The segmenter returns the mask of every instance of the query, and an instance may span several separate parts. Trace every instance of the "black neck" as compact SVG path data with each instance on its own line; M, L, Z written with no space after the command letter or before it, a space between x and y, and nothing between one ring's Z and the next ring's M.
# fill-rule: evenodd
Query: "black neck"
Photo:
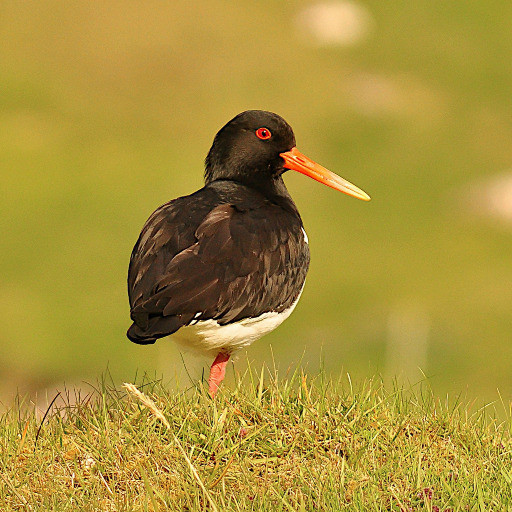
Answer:
M270 179L258 180L256 179L252 180L244 175L244 179L228 178L220 178L213 180L206 180L206 185L213 185L217 183L221 184L222 182L231 183L235 183L256 191L266 199L280 206L294 215L300 218L300 215L296 206L287 189L281 176Z

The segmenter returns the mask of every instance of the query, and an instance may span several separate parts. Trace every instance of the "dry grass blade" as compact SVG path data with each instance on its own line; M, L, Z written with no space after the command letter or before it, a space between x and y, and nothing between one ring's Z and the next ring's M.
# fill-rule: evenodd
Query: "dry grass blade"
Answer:
M17 453L19 453L21 452L24 445L25 444L26 436L30 422L30 419L28 419L25 424L25 426L23 430L21 439L17 449Z
M34 445L34 451L35 451L38 439L41 432L41 430L46 419L53 405L57 399L61 394L62 393L58 392L53 399L49 405L42 419L35 438Z
M157 418L169 429L171 428L170 424L163 414L156 405L153 400L143 393L134 385L130 383L124 383L123 386L131 394L140 400L153 414Z
M213 488L222 480L227 473L227 472L229 468L233 462L237 453L238 452L234 452L218 478L216 478L214 482L211 483L209 487L212 489Z
M140 391L136 386L130 383L124 383L124 388L131 394L141 401L153 414L157 418L165 425L170 432L176 445L180 451L188 465L191 472L207 499L214 512L218 512L218 509L210 494L203 483L198 472L192 463L181 443L174 433L171 431L171 427L168 421L156 405L153 400Z

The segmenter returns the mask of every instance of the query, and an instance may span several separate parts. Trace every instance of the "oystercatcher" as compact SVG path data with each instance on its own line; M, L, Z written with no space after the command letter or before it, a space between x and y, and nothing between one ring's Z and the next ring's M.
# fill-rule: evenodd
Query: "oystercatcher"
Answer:
M217 133L205 161L205 186L193 194L175 199L158 208L146 222L131 255L128 277L128 287L132 324L127 333L128 339L139 344L150 344L171 334L177 342L215 358L210 370L209 391L214 397L224 377L227 363L233 353L273 330L289 316L297 304L304 285L310 258L307 238L300 215L285 186L282 176L289 169L297 171L339 191L363 200L371 199L365 192L301 154L296 148L293 130L284 119L269 111L249 110L237 115Z

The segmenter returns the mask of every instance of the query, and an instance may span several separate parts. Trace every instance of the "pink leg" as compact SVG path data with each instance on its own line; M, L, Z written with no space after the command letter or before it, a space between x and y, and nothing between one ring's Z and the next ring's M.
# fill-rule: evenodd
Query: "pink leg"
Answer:
M212 398L214 398L217 392L219 387L225 376L225 372L226 368L230 355L221 352L217 356L212 365L210 371L210 375L208 381L209 387L209 391Z

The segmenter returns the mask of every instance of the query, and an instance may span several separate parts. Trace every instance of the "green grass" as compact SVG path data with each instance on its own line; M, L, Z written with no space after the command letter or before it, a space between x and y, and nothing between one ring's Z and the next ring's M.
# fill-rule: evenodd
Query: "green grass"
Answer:
M298 368L281 377L277 371L256 373L249 369L242 375L236 375L234 386L224 386L213 402L199 384L184 393L171 392L158 382L139 382L139 387L153 403L103 383L88 395L63 391L66 404L52 410L43 421L30 405L17 402L0 419L0 510L136 511L140 510L209 511L306 511L313 510L496 511L512 510L512 424L509 405L498 403L507 420L500 422L493 418L492 408L436 399L425 383L408 388L385 389L378 378L353 384L349 377L336 382L322 373L311 379Z

